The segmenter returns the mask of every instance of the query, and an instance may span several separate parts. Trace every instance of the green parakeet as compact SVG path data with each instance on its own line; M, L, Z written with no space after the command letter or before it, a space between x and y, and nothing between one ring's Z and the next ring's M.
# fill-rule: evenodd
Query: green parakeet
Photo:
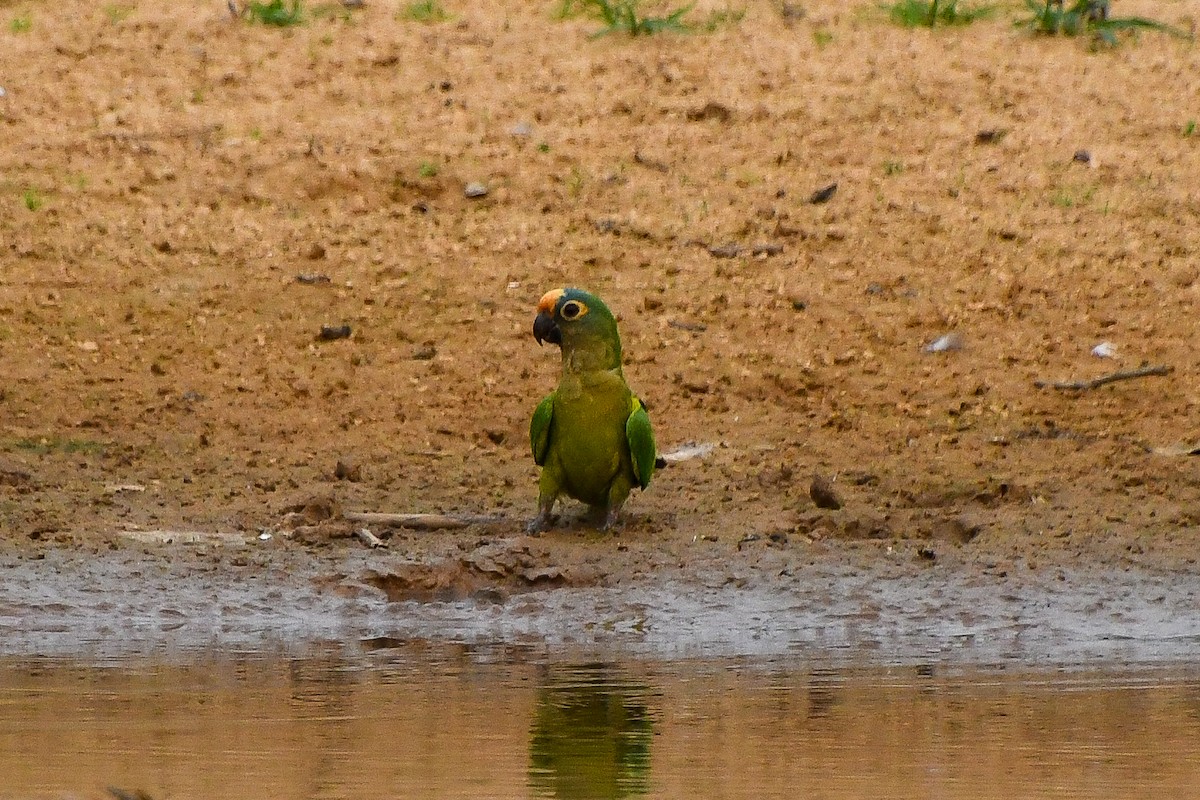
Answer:
M621 508L634 486L646 489L656 466L656 447L649 417L641 401L629 389L622 371L622 350L615 317L598 297L573 287L548 291L539 302L532 332L539 344L546 341L561 347L562 371L558 387L538 404L530 425L530 441L535 462L542 468L539 485L538 514L528 526L534 532L548 528L554 503L563 493L604 513L603 528L608 529L616 522Z

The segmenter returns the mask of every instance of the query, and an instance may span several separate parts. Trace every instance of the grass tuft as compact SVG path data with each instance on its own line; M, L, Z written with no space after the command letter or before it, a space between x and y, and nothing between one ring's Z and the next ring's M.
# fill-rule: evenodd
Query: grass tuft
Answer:
M450 19L450 15L438 0L415 0L407 5L402 13L404 18L414 21L429 24L443 22Z
M965 25L990 16L995 12L997 6L989 5L970 7L960 6L957 0L898 0L890 5L882 6L889 14L894 23L907 27L934 27L939 24L944 25Z
M746 13L745 8L731 8L727 7L723 9L715 9L710 11L706 19L698 27L706 33L714 33L723 28L734 28L744 20Z
M44 199L40 192L33 188L27 188L22 194L22 200L24 205L29 211L34 212L38 211L44 204Z
M1073 36L1090 35L1096 43L1111 46L1118 45L1118 34L1125 31L1135 33L1141 30L1153 30L1180 38L1191 38L1190 34L1173 26L1146 17L1109 17L1109 0L1078 0L1068 5L1062 0L1026 0L1031 16L1015 23L1031 29L1035 34L1052 36L1057 35Z
M262 24L279 27L287 27L300 24L303 20L303 11L300 0L292 0L290 5L285 4L285 0L271 0L267 2L258 2L258 0L251 0L246 8L246 12L250 20L258 22Z
M688 32L691 28L682 18L694 8L694 3L673 10L662 16L654 16L644 13L641 7L641 0L578 0L578 2L564 2L559 11L560 17L573 15L577 7L599 21L604 27L592 34L591 38L597 38L613 33L624 33L633 37L665 32ZM717 26L726 19L713 16L713 20ZM736 14L740 12L725 12Z

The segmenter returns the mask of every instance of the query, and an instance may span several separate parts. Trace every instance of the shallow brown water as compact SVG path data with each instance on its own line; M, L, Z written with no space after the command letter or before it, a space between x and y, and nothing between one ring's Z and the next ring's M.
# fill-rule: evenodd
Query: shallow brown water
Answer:
M1200 671L1176 666L1122 672L959 670L944 673L934 666L835 668L773 660L561 664L512 647L494 651L379 640L362 652L250 655L183 664L146 661L111 664L19 659L0 661L0 798L104 798L110 786L155 798L544 797L912 797L977 798L1022 796L1103 798L1200 796Z

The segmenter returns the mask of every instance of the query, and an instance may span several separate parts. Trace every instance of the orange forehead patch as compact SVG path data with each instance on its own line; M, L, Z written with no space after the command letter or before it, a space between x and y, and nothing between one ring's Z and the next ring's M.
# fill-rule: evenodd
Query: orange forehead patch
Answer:
M565 291L562 289L555 289L545 293L540 300L537 307L537 312L553 313L558 301Z

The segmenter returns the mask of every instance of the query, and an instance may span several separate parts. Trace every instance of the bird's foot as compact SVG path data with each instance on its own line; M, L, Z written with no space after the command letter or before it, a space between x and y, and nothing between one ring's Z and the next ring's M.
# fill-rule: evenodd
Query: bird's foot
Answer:
M550 528L554 520L553 516L548 513L537 513L539 514L526 525L526 533L533 536L536 536Z
M622 526L620 519L620 508L616 507L611 509L607 512L599 529L604 532L619 533Z

